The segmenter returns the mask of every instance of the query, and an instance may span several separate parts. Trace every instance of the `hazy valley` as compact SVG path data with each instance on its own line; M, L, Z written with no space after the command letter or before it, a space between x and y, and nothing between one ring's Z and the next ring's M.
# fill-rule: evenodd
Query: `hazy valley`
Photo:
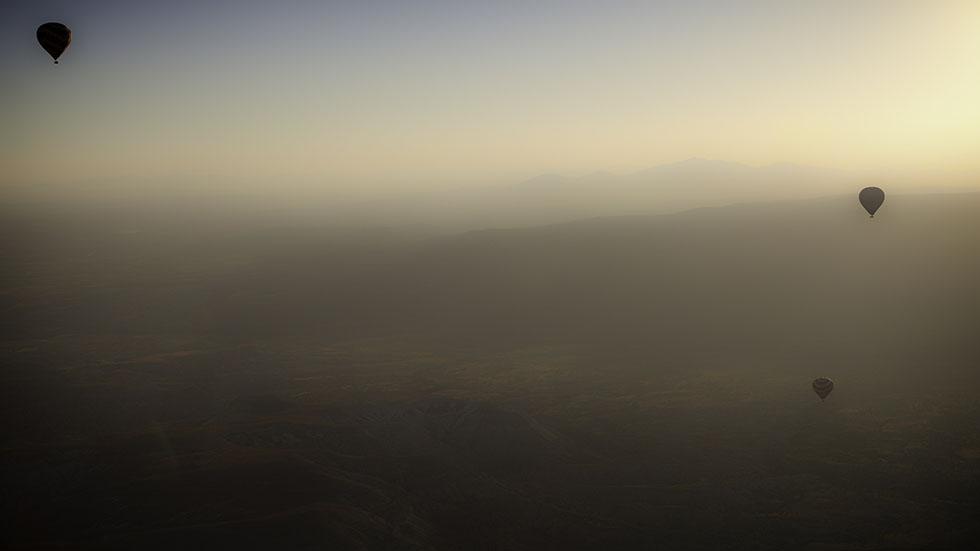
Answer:
M178 221L117 210L18 210L4 217L3 350L4 539L8 547L25 548L81 543L102 547L170 548L192 540L202 547L469 548L504 549L637 547L783 549L905 549L959 545L975 539L980 475L980 436L976 431L978 368L980 194L892 195L879 216L870 221L851 195L698 209L669 215L602 217L555 225L439 234L322 225L187 214ZM831 376L839 387L823 404L808 387L814 376Z

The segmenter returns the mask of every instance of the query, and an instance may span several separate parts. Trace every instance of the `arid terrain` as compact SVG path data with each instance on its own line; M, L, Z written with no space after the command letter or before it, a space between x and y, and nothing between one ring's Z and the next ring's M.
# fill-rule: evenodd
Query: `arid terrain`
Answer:
M980 326L980 194L896 196L873 222L846 197L702 209L672 215L599 218L551 226L430 236L397 229L361 230L190 217L177 223L104 212L17 209L4 216L2 383L3 543L14 550L85 546L102 548L517 549L952 549L977 541L980 512L980 352L975 329ZM833 378L837 389L822 403L809 388L817 375Z

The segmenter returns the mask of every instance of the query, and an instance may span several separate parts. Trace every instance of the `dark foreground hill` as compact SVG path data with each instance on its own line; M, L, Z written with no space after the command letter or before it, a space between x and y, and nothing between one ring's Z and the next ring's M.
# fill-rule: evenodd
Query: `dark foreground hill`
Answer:
M706 209L659 217L601 218L547 227L476 232L432 239L376 230L340 233L307 226L275 227L192 222L147 224L111 214L19 212L4 217L2 383L3 543L14 548L85 546L95 548L584 549L935 549L968 546L979 536L980 456L976 327L980 326L980 195L891 196L873 222L848 197ZM814 376L833 377L838 387L823 404L808 387Z

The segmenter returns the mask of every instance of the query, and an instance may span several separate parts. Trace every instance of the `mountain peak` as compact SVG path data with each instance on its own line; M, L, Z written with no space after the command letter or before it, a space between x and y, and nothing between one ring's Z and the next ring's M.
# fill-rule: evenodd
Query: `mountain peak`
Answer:
M644 173L659 172L681 170L744 170L750 168L750 166L735 162L697 157L693 157L684 160L655 166L640 172Z

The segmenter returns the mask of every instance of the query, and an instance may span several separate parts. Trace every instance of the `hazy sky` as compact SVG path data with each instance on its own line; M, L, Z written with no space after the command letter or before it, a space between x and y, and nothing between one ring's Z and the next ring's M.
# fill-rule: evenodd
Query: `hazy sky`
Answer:
M749 163L794 162L851 169L927 171L980 169L980 0L712 1L368 1L58 1L3 2L0 14L0 181L3 185L107 179L194 179L312 185L335 191L461 185L513 180L541 173L597 170L630 171L695 155ZM63 21L74 30L74 44L56 67L34 40L35 27L48 20Z

